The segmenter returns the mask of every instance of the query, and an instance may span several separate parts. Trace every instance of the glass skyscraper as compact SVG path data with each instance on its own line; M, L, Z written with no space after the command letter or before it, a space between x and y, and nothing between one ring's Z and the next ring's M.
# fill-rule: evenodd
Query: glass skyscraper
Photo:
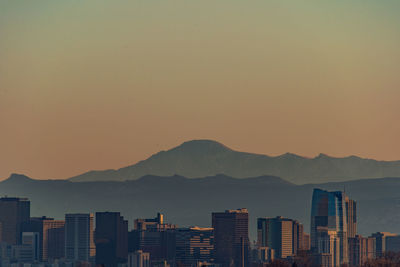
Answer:
M316 253L326 253L326 251L321 251L318 245L322 243L317 239L322 235L318 234L322 231L326 232L329 231L332 235L334 232L339 240L339 253L338 257L341 263L339 264L348 263L348 246L347 223L346 198L345 193L340 191L330 192L319 189L314 189L312 200L311 223L311 249ZM337 255L332 255L335 259Z

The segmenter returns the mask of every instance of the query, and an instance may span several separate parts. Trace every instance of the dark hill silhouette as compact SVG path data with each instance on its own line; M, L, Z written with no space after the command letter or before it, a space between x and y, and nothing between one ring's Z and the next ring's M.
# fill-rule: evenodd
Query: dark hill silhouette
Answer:
M309 225L312 190L316 187L329 190L341 190L345 189L349 196L357 201L358 221L358 228L361 234L369 234L376 231L400 232L400 178L388 178L357 180L346 182L336 182L321 184L296 185L274 176L267 176L239 179L220 174L215 176L191 179L180 176L163 177L150 175L134 180L119 182L83 182L77 183L66 180L36 180L14 175L0 183L0 195L27 197L31 200L32 216L53 216L57 218L63 218L65 213L72 212L119 211L129 220L130 229L134 219L140 217L153 217L158 210L166 214L167 220L182 226L198 225L203 226L211 226L211 212L235 208L245 207L249 209L252 238L255 239L256 217L284 216L297 219L304 223L306 231L309 232Z
M88 181L115 181L134 180L146 175L171 176L175 174L190 178L212 176L218 174L224 174L228 176L239 178L252 177L267 175L277 176L296 184L329 182L330 181L342 181L365 178L388 177L400 177L400 161L379 161L351 156L343 158L336 158L321 154L314 158L308 158L289 153L274 157L263 155L235 151L215 141L207 140L192 140L184 143L167 151L162 151L153 155L147 159L130 166L115 170L92 171L70 178L71 181L79 182Z

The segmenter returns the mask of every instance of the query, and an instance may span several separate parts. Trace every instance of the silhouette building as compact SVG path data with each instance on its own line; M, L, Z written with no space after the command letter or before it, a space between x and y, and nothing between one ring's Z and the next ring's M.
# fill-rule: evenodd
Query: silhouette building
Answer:
M21 244L22 230L22 225L29 220L30 216L30 201L25 198L13 198L5 197L0 199L0 215L1 231L0 242L5 242L11 245Z
M215 262L223 267L235 266L236 267L243 267L248 265L249 244L248 233L248 221L249 217L247 209L238 209L236 210L227 210L224 212L218 212L212 213L212 225L214 229L214 248Z
M128 247L128 222L121 216L119 212L96 212L96 219L95 241L96 249L96 265L103 265L106 267L116 267L119 263L123 263L127 261Z
M75 262L93 262L96 251L94 242L93 219L93 214L65 214L65 256L67 260Z

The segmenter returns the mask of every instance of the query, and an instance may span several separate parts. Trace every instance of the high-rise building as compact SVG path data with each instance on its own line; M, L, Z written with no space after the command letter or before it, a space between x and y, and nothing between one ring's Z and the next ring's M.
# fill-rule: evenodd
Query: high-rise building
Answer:
M106 267L116 267L119 263L123 263L127 261L128 247L128 222L121 216L119 212L96 212L96 219L95 241L96 249L96 265L103 265Z
M32 263L34 261L40 261L40 242L39 233L35 232L23 232L22 235L22 245L31 247L32 254L31 259Z
M176 225L165 223L163 215L159 213L155 219L136 219L134 225L134 230L130 231L128 235L128 252L134 252L138 250L149 253L152 264L156 262L173 262L175 255L175 233Z
M65 234L64 230L65 220L56 220L44 216L42 217L33 217L27 222L23 224L23 231L38 232L40 240L40 261L45 261L63 258L65 251Z
M316 245L314 248L314 253L324 255L330 255L329 266L332 267L337 267L341 266L340 253L340 239L337 234L337 231L330 231L327 227L319 226L316 232Z
M13 198L5 197L0 199L0 216L1 230L0 242L5 242L11 245L21 244L22 224L28 221L30 217L30 201L25 198Z
M71 261L78 262L93 262L96 251L94 242L93 219L93 214L65 214L65 255L66 259Z
M276 258L281 258L283 259L288 257L297 254L298 242L298 238L299 228L299 223L293 220L281 217L276 217L274 218L258 218L257 224L258 228L258 245L261 247L268 247L274 249Z
M303 251L305 250L303 246L304 244L304 227L302 224L295 220L293 220L293 225L292 248L292 253L293 255L297 255L299 251Z
M400 251L400 236L396 235L398 236L387 236L385 241L386 245L385 243L386 248L386 252L390 252L399 253Z
M331 250L331 252L338 253L339 263L337 264L344 264L348 263L348 251L347 220L346 197L344 193L340 191L330 192L319 189L314 189L312 200L311 223L311 249L314 253L319 250L318 246L319 238L324 238L325 243L325 239L334 240L336 237L339 241L339 251ZM337 259L336 255L332 255L333 259ZM323 232L318 234L319 229Z
M224 212L218 212L212 213L212 225L214 229L214 254L216 263L221 265L221 267L228 267L232 266L237 267L244 267L248 265L249 244L248 233L248 221L249 217L247 209L239 209L237 210L227 210Z
M347 219L347 234L348 238L352 238L356 236L357 234L357 218L356 201L352 200L347 195L345 198L346 203Z
M368 238L363 237L359 235L354 236L356 237L349 238L349 265L352 266L360 266L367 262L369 260L371 260L375 258L375 238L370 237Z
M386 238L389 237L393 236L397 236L398 235L393 233L387 232L378 232L371 235L372 238L375 238L376 242L376 257L379 258L383 256L386 251Z
M139 250L128 254L128 263L127 267L150 267L150 255L149 253Z
M189 266L187 267L195 266L199 262L209 262L213 259L214 239L213 228L208 228L193 227L189 228L181 228L176 230L176 255L175 259L177 264L180 266Z

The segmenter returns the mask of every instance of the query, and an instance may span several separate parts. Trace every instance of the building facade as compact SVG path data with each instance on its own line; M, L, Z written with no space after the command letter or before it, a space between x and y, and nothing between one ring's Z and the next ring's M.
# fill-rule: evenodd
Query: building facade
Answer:
M346 195L340 191L330 192L319 189L314 189L312 199L311 222L311 250L314 252L318 251L319 242L319 238L327 239L327 234L330 236L329 239L338 239L339 243L339 251L333 250L339 255L332 255L333 259L339 258L339 264L344 264L348 263L348 239L347 230L348 232L347 222ZM320 234L319 231L323 231Z
M347 195L345 198L346 203L346 207L347 229L347 234L348 238L354 238L357 234L357 205L356 201L352 200Z
M360 266L370 260L374 259L376 256L376 243L375 238L369 237L370 238L362 237L361 235L357 235L354 237L349 238L349 265L352 266Z
M131 253L128 254L128 260L127 267L150 267L150 255L149 253L138 250L138 251Z
M121 216L119 212L96 212L96 219L95 241L96 249L96 265L103 265L106 267L117 267L119 263L123 263L126 262L128 253L128 222Z
M176 230L176 248L175 246L176 254L175 259L176 263L180 266L195 266L199 262L211 262L213 259L214 241L214 237L213 228L208 228L192 227L190 228L180 228Z
M247 209L239 209L237 210L227 210L224 212L218 212L212 213L212 225L214 229L214 254L216 263L221 265L221 267L228 267L232 266L239 267L243 267L248 266L249 243L248 232L248 223L249 217Z
M257 242L259 247L269 247L275 251L275 257L283 259L295 255L294 251L295 249L297 254L298 243L297 242L298 227L296 227L293 220L281 217L274 218L258 218L257 223L257 228L258 240ZM294 235L294 230L296 232Z
M65 214L65 256L67 260L75 262L93 262L96 251L94 242L93 219L93 214Z
M45 217L33 217L27 222L23 224L23 231L37 232L39 233L40 243L40 261L45 261L64 258L65 249L65 230L64 232L65 220L56 220L43 216Z
M0 199L0 215L1 231L0 242L5 242L11 245L21 244L22 231L22 227L25 222L29 221L30 215L30 201L25 198L13 198L5 197Z

